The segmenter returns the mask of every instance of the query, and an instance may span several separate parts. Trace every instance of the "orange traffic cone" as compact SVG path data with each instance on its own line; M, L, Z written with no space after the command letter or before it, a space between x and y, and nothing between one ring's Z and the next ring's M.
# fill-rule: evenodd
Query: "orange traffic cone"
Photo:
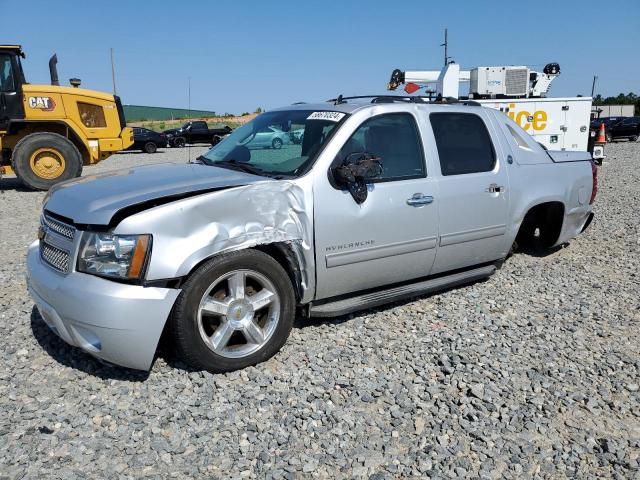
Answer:
M602 144L606 143L605 126L603 122L600 125L598 135L596 139L595 143L599 143Z

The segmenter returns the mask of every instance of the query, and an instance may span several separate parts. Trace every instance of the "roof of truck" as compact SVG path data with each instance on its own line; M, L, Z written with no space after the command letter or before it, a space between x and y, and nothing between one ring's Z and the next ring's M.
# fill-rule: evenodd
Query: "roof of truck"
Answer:
M302 102L274 109L275 111L282 110L302 110L325 111L333 111L346 113L350 114L357 110L370 107L374 107L382 105L397 104L420 105L422 106L437 105L471 106L480 107L482 106L472 101L448 101L433 103L427 101L423 101L422 97L414 96L410 97L395 95L382 94L380 95L375 95L351 97L340 97L320 103L306 103Z
M20 53L22 52L22 48L21 45L14 45L16 44L10 45L0 44L0 49L9 50L14 50Z

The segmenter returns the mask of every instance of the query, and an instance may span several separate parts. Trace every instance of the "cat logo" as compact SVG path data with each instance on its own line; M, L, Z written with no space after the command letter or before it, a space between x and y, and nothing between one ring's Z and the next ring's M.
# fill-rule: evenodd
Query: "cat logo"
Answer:
M28 103L29 107L33 109L39 109L43 111L50 111L54 110L56 105L52 97L28 97Z

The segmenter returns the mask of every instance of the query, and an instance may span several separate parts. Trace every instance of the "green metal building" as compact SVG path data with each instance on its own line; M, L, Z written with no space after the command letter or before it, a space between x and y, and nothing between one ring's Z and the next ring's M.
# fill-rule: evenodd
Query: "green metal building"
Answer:
M186 118L209 117L213 117L217 114L213 111L199 110L192 110L176 108L157 107L133 105L123 105L126 121L131 122L153 120L173 120Z

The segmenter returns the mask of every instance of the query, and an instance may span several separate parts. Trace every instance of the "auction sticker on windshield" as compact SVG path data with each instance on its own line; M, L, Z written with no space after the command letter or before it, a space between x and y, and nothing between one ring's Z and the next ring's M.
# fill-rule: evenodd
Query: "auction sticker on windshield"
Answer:
M324 111L318 111L320 112L315 112L310 115L306 120L324 120L338 122L345 116L345 113L340 112Z

